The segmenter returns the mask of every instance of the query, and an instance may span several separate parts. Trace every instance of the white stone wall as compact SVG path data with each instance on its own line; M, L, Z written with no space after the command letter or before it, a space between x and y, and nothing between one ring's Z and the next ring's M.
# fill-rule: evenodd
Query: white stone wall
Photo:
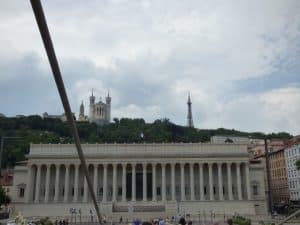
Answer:
M249 164L246 145L228 144L204 144L198 143L186 144L180 143L172 144L84 144L83 149L87 159L90 175L98 200L106 213L112 213L112 204L120 205L131 204L138 206L140 204L152 205L158 204L166 207L165 214L170 214L174 213L175 208L172 204L178 209L194 213L198 210L204 210L210 208L220 213L222 208L227 213L234 212L236 208L245 213L254 214L265 213L265 195L262 168L260 164ZM37 144L31 146L28 158L28 168L15 168L14 186L23 183L29 183L27 187L28 199L25 204L24 198L20 200L16 193L12 202L17 203L24 202L17 205L29 214L42 210L41 215L47 212L48 207L54 206L62 209L52 212L58 216L63 215L67 208L74 204L90 205L91 200L82 171L79 166L79 162L74 145L51 144L47 145ZM143 175L143 168L147 164L146 170L148 174L152 174L155 165L156 176L156 188L160 188L160 192L154 200L152 195L145 199L123 199L122 193L118 193L118 189L122 186L123 165L126 165L126 172L131 174L132 166L136 167L136 172ZM104 190L104 180L103 173L105 164L107 169L107 198L104 202L103 195L99 195L100 189ZM113 201L113 169L114 165L116 169L116 200ZM174 180L175 200L172 199L172 176L171 169L173 165L175 169ZM75 167L79 167L78 184L78 189L75 188ZM165 177L166 200L163 199L163 177ZM203 172L203 184L200 183L200 164ZM67 169L69 167L69 179L66 183ZM255 183L257 193L251 192ZM97 185L93 182L97 171ZM165 168L165 176L162 175L162 168ZM64 195L66 186L68 191L68 195ZM204 195L202 200L200 194L202 189ZM77 189L79 197L74 198ZM47 176L49 176L49 186L47 186ZM211 167L211 180L208 174ZM229 188L229 179L233 187ZM232 175L230 180L228 173ZM222 181L222 187L218 184ZM229 196L232 190L232 198ZM181 196L185 193L184 198Z
M14 168L13 185L11 195L12 201L15 202L24 202L25 200L25 194L24 197L20 197L20 187L18 187L22 184L26 184L27 182L27 167L25 166L17 166ZM25 192L26 190L26 185L25 187Z

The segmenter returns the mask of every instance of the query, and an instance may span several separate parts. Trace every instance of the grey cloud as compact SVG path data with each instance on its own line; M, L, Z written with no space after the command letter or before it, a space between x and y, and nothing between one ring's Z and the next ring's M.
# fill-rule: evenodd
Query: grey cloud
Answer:
M298 79L291 75L278 85L266 85L265 78L269 81L280 80L276 74L279 70L278 63L285 61L288 66L299 61L299 55L289 53L299 51L299 24L299 1L253 1L245 3L210 1L211 2L192 1L188 4L183 1L144 1L107 0L103 1L43 1L43 3L73 110L77 113L81 98L87 103L91 88L95 88L98 96L105 95L109 88L113 99L113 111L122 117L122 111L128 115L134 110L151 122L158 117L169 117L172 121L182 124L186 123L186 98L189 90L192 95L194 119L196 126L210 128L223 126L246 130L253 129L267 130L284 128L292 132L299 132L290 123L289 117L294 117L295 111L282 112L271 103L266 110L257 110L262 103L254 98L277 89L289 87L291 83L297 83ZM29 3L21 1L17 2L10 1L0 3L6 12L0 15L0 72L0 99L5 105L0 111L9 115L39 113L46 111L53 113L61 113L62 109L46 57ZM277 120L264 122L269 110L278 110L280 113ZM258 82L262 82L263 86L259 93L252 93L251 85L255 86ZM243 90L239 90L235 85L245 82ZM247 123L253 119L258 124ZM298 67L293 74L300 73ZM290 71L283 69L286 74Z

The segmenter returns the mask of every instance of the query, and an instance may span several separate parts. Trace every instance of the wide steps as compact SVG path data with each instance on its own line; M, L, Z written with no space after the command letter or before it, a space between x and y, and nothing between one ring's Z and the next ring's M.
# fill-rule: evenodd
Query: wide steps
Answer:
M114 204L112 208L112 211L115 212L165 212L166 210L165 206L163 205L135 205L131 206L121 205L116 205Z

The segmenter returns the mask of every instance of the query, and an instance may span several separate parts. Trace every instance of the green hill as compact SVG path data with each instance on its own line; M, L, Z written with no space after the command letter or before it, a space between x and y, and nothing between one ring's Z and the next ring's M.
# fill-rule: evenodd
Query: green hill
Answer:
M82 143L137 143L144 142L148 143L175 142L206 142L210 141L210 137L216 135L224 135L252 137L261 138L264 134L260 132L251 132L253 133L239 131L232 129L226 129L222 128L216 129L202 129L190 128L174 124L167 119L162 119L156 120L152 123L147 123L142 119L133 119L125 118L119 119L115 118L112 123L102 127L95 124L91 124L87 122L77 122L77 127ZM21 139L5 139L2 167L11 167L18 161L25 160L25 155L29 152L29 143L72 143L73 141L69 131L68 124L57 119L44 119L37 115L20 118L10 118L0 117L0 136L15 137L21 137ZM289 138L292 136L285 132L268 134L269 138Z

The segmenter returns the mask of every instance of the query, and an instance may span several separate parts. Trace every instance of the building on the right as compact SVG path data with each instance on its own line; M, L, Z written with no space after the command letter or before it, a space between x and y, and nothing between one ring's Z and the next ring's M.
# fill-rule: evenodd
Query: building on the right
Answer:
M295 136L290 142L284 153L285 155L286 164L287 172L288 184L290 192L290 199L291 203L299 204L300 202L300 170L297 170L296 163L296 161L300 159L300 136Z
M264 172L264 178L265 188L267 199L269 196L271 197L272 211L276 211L278 213L284 213L287 205L290 203L290 195L287 176L287 167L285 159L285 155L286 141L274 140L268 140L268 153L270 173L270 187L268 186L267 171L265 151L265 144L259 143L251 149L253 155L253 159L261 161Z

